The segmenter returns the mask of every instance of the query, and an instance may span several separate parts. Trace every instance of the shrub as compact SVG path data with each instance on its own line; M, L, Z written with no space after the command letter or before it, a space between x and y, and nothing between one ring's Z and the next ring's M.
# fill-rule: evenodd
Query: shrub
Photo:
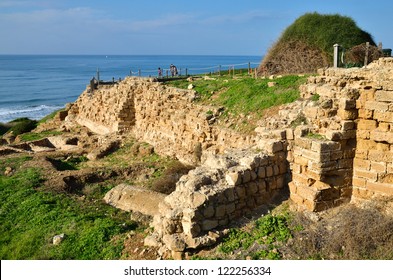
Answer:
M37 127L37 121L28 119L29 118L19 118L21 119L17 119L9 123L13 125L12 126L9 130L10 131L12 131L15 137L16 136L31 131Z
M345 49L349 49L357 45L368 42L375 47L375 42L370 34L360 29L356 24L354 20L348 17L337 14L333 15L323 15L316 13L307 13L299 18L285 30L278 41L273 46L263 60L258 70L259 75L282 73L307 73L314 72L319 68L332 65L333 59L333 45L337 43Z

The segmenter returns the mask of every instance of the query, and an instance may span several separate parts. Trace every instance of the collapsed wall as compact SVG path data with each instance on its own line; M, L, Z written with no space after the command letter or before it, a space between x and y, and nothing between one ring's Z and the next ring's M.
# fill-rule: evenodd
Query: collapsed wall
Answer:
M286 148L285 141L271 142L267 141L264 146L270 151L257 151L253 149L231 151L221 155L205 154L202 165L191 171L180 179L176 186L176 190L165 198L164 202L159 205L159 215L155 216L152 225L156 232L146 240L147 245L163 246L173 252L180 252L190 248L194 249L214 244L221 234L216 229L225 227L238 218L249 215L257 208L270 202L272 198L282 193L287 183L288 167L286 163Z

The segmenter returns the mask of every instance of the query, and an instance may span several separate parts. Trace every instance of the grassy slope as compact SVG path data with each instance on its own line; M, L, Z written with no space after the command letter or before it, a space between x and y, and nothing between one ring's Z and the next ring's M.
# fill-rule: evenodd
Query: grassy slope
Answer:
M98 199L87 199L82 202L64 194L55 194L38 190L42 182L39 169L20 169L23 162L31 159L26 157L8 159L0 159L0 198L2 202L0 206L0 259L119 259L123 247L122 240L124 233L137 227L135 223L130 222L128 215L114 208L104 204ZM64 240L58 247L51 244L53 236L62 233L67 234ZM12 176L8 177L2 175L7 165L17 170ZM112 240L117 235L117 242Z
M186 89L190 83L192 83L200 97L198 102L202 104L224 107L224 111L220 119L229 118L238 123L231 127L245 133L250 133L255 127L256 122L263 117L265 109L284 104L293 102L299 98L299 85L306 81L306 77L295 75L289 75L272 79L255 79L245 74L233 77L229 75L217 76L213 76L214 80L197 79L191 82L189 82L185 80L172 81L167 83L168 85ZM268 87L268 83L275 83L273 87ZM243 118L247 115L247 119Z

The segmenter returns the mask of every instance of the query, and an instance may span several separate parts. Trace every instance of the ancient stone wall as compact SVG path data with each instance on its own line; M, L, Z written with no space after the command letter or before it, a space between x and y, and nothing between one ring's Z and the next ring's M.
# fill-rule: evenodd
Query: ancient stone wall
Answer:
M223 229L236 219L250 214L257 208L270 202L274 196L282 193L287 183L288 166L285 160L286 143L279 141L274 143L269 143L265 146L275 146L274 153L262 152L251 149L231 151L223 155L205 154L202 165L193 170L187 175L182 177L177 184L175 191L165 198L164 202L159 205L160 214L155 216L152 226L155 230L155 234L147 239L150 244L154 238L153 244L160 243L173 252L181 252L188 248L198 248L214 244L220 235L216 230L219 228Z
M351 199L370 198L376 195L393 195L392 172L393 150L393 103L393 59L381 59L362 69L332 69L320 70L319 76L309 78L308 83L301 88L303 98L309 98L319 96L319 100L303 111L309 123L307 129L299 134L300 138L295 138L291 168L294 180L290 183L291 197L300 207L313 211L323 210L338 205ZM321 139L314 139L316 136Z
M252 137L242 135L230 130L214 126L215 120L220 115L220 110L199 105L192 101L197 97L195 91L178 89L165 86L150 79L128 77L123 81L112 86L100 86L93 91L88 87L73 105L70 110L67 119L75 121L82 125L86 126L96 133L103 134L115 132L132 132L137 139L145 141L154 146L157 152L177 158L184 162L195 164L199 162L203 150L212 147L221 152L226 148L250 147L255 141Z
M148 79L128 78L113 87L100 87L92 92L88 88L71 108L68 113L67 120L73 120L99 133L130 132L138 139L152 144L158 153L173 156L184 162L200 165L177 183L176 190L159 205L159 214L154 217L155 234L147 239L148 244L162 244L173 252L179 252L187 248L196 248L212 244L219 235L215 230L269 202L275 195L284 192L288 185L291 198L299 208L311 211L320 211L359 199L370 199L378 195L393 196L393 58L379 60L362 69L321 69L318 76L309 77L307 84L301 86L301 97L307 101L295 103L302 109L291 108L291 118L304 114L304 125L292 128L285 110L280 111L280 120L270 121L281 126L278 130L270 130L266 127L258 127L252 136L245 136L218 126L214 123L221 110L200 105L194 101L197 96L194 91L171 88Z

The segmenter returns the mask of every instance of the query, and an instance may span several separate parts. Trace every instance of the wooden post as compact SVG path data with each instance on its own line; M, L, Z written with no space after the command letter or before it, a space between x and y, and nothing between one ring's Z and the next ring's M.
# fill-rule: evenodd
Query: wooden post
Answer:
M186 68L186 76L188 76L188 68Z
M364 62L364 66L367 66L368 65L369 55L369 49L370 43L368 42L366 42L365 58Z
M221 76L221 65L219 65L219 70L218 73L219 71L219 76Z
M251 63L249 61L248 66L248 73L252 72L251 71Z

